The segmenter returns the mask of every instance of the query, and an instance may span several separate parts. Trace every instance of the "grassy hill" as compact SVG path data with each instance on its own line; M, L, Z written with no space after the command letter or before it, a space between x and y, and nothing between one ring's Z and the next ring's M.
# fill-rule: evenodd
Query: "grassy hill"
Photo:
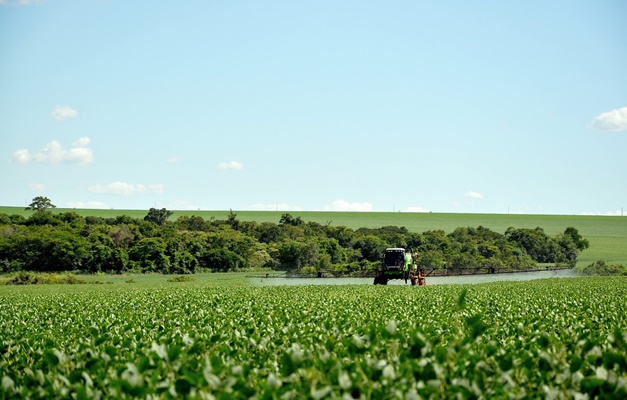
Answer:
M441 229L448 233L459 227L472 227L483 226L503 234L508 227L523 228L541 227L550 235L561 233L569 226L575 227L586 238L590 241L590 248L580 255L580 264L587 264L597 260L627 265L627 217L564 215L481 214L426 213L374 212L308 212L289 212L293 215L301 217L305 222L310 221L338 226L342 225L354 229L362 227L403 226L411 231L418 232ZM69 209L52 209L55 213L73 211L82 216L114 217L120 215L126 215L136 218L142 218L147 214L147 210L113 210ZM233 211L240 220L278 223L283 211ZM225 219L230 211L222 210L207 211L175 210L171 220L184 215L194 215L209 219ZM0 213L11 214L19 214L27 217L33 213L21 207L0 207Z

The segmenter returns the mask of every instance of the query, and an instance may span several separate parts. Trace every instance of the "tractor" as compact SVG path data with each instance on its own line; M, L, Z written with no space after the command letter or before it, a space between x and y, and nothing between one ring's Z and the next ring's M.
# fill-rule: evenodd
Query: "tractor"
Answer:
M389 280L398 279L404 279L406 284L409 279L412 285L424 286L426 284L425 275L423 270L418 270L413 261L412 253L403 248L386 248L381 268L377 272L374 279L374 284L387 285Z

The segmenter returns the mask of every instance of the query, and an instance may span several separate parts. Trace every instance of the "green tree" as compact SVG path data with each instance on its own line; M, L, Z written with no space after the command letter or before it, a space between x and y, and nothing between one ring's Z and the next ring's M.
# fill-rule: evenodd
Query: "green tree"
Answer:
M417 260L417 264L420 268L437 269L444 267L444 256L440 251L436 250L430 250L420 254Z
M233 213L233 212L231 209L227 218L227 224L231 226L232 229L237 230L238 230L240 223L240 222L237 218L237 214Z
M209 268L213 271L218 272L234 271L245 266L245 260L237 254L229 250L221 248L217 248L206 251L201 258L200 266Z
M0 225L7 225L11 223L11 221L9 215L4 213L0 213Z
M202 217L193 215L194 216L185 216L185 215L178 218L175 222L178 229L192 231L209 231L209 226L207 223Z
M275 243L281 241L283 237L283 230L277 225L273 223L267 222L263 222L257 226L256 231L256 236L258 240L263 243Z
M88 240L75 232L49 226L33 226L26 229L17 231L10 236L0 241L0 259L21 261L24 270L48 272L55 271L83 270L90 256L89 251L90 246Z
M345 226L341 226L333 227L327 227L327 232L328 237L336 239L340 245L345 248L349 248L352 242L355 236L355 231Z
M55 226L60 225L62 222L54 215L49 211L45 209L41 209L34 212L26 221L26 225L33 226L42 226L46 225Z
M110 230L108 235L112 240L115 244L116 247L127 248L131 245L135 237L128 225L120 225Z
M329 239L324 239L319 242L319 246L321 251L329 255L331 259L330 261L332 264L345 263L347 260L347 251L339 245L338 240L333 238L327 238Z
M454 270L461 270L469 268L475 268L480 266L482 262L480 258L473 255L469 253L459 253L450 257L450 261L447 268Z
M92 243L89 251L90 257L87 266L87 271L94 273L99 272L116 273L120 273L124 271L128 263L128 254L122 249L114 247L112 241L106 236L102 234L95 237L90 237Z
M293 217L290 213L286 213L281 216L279 223L281 225L304 226L304 222L301 217Z
M30 216L27 221L27 225L58 225L62 222L54 216L49 210L56 207L47 197L37 196L33 200L29 206L24 209L27 210L33 210L36 212Z
M252 268L265 268L274 266L273 260L266 249L265 250L265 245L260 244L252 253L248 258L247 261L248 266Z
M223 248L234 252L244 258L247 258L252 252L257 242L254 237L248 236L241 232L234 230L227 226L224 226L223 229L217 232L212 232L206 235L207 248Z
M407 241L409 237L409 231L404 227L386 226L374 229L370 228L361 228L357 229L356 233L361 236L373 235L385 242L388 247L397 247L408 248Z
M33 198L31 203L24 209L27 210L32 210L39 211L46 210L50 208L56 208L56 205L52 204L51 200L49 198L42 196L38 196L34 198Z
M174 274L191 274L195 273L199 266L199 262L196 257L187 251L175 251L170 257L171 261L170 272Z
M583 251L589 247L589 241L581 236L576 228L572 227L567 227L564 233L564 236L566 236L570 237L575 245L575 246L579 251Z
M566 263L572 267L576 266L577 259L579 252L588 248L589 244L588 240L583 238L579 233L578 230L572 227L568 227L563 234L558 236L556 239L558 244L559 244L560 250L559 254L555 257L555 262L562 263Z
M82 227L85 223L85 219L77 213L72 211L67 211L69 212L64 212L57 215L57 219L62 222L66 223L73 228L77 229Z
M150 208L149 212L144 218L144 220L155 223L156 225L163 226L171 215L174 213L165 209L167 208L163 208L159 210L154 208Z
M281 243L278 249L278 254L277 258L280 264L280 269L291 270L299 270L305 266L314 266L319 256L319 249L317 243L313 242L302 242L291 240L287 240Z
M369 235L361 237L355 243L352 247L361 251L363 257L367 260L372 262L381 261L385 252L386 244L383 240L378 237L374 235Z
M431 250L438 250L445 254L449 252L451 245L450 239L443 230L434 230L430 231L426 231L419 235L412 236L409 245L419 252L423 252Z
M506 230L505 235L510 242L514 242L536 261L542 263L547 263L556 262L560 253L560 246L556 240L546 235L543 229L539 227L533 229L523 228L519 229L509 228Z
M154 272L169 273L170 264L170 260L166 253L167 243L161 238L145 238L140 240L137 244L133 246L129 252L129 258L137 264L142 272Z
M27 220L23 215L17 214L11 214L10 216L9 214L10 223L18 225L25 225L27 221Z

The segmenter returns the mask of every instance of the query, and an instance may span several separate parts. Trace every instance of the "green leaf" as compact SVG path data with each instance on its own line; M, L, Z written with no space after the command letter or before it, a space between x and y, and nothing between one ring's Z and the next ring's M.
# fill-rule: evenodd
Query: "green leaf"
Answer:
M168 360L171 362L177 360L181 352L181 347L177 345L171 345L168 349Z
M188 395L191 391L192 385L188 380L183 378L178 378L175 383L175 387L177 394L184 396Z
M78 370L74 370L70 375L69 378L69 380L72 384L83 381L82 380L82 371Z
M465 308L466 306L466 298L468 290L468 289L465 288L461 293L458 299L457 304L458 309L461 310Z
M512 369L513 367L513 360L511 355L509 354L504 354L498 358L499 366L500 367L502 371L508 371Z
M56 354L51 350L46 350L45 349L44 354L46 362L50 367L54 367L59 364L60 361Z
M285 352L281 355L281 374L286 377L289 376L296 371L296 365L293 360L292 356L289 353Z

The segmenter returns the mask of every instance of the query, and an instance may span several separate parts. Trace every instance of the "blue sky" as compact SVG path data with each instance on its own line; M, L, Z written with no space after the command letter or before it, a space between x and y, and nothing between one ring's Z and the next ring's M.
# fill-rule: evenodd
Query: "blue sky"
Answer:
M623 1L316 1L197 1L171 2L104 0L0 0L0 205L23 206L41 194L60 207L134 209L324 210L619 215L627 200L627 2Z

